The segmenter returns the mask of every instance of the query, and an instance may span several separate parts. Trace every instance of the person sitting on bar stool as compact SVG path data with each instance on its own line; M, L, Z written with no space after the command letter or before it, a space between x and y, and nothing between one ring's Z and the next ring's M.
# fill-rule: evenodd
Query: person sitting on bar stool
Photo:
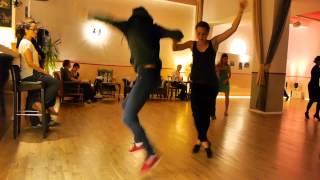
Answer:
M39 65L39 55L35 47L32 42L32 39L35 39L37 35L37 25L35 21L29 20L17 26L16 33L17 39L18 39L17 43L18 51L21 55L21 63L20 70L21 68L20 74L22 81L33 81L31 82L41 81L45 88L45 107L51 115L57 115L58 113L54 110L53 106L55 105L56 97L57 96L60 82L51 76L43 69ZM38 91L29 91L27 99L27 109L31 109L41 111L40 95ZM31 123L32 127L36 128L42 126L40 120L35 118L30 118ZM49 125L53 125L57 123L50 119Z

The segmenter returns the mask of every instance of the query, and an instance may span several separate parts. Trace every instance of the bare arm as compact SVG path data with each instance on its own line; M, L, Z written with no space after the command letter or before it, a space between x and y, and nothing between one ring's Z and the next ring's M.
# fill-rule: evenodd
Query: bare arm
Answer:
M188 41L183 43L179 43L178 45L178 41L174 40L173 43L173 48L172 46L173 51L178 51L186 49L192 49L193 45L193 41Z
M0 52L2 52L11 56L15 58L19 57L19 54L16 52L8 48L7 47L0 44Z
M45 70L37 66L33 63L33 59L31 51L28 49L27 49L23 55L24 55L27 65L31 68L41 73L48 75L47 71L46 73Z
M219 80L220 78L220 69L219 65L216 65L215 67L216 71L216 75Z
M236 18L233 22L232 25L232 27L228 29L228 30L221 34L214 37L211 41L215 41L216 44L219 44L231 36L237 29L241 21L242 16L245 9L247 5L247 0L242 0L240 3L240 8L238 14Z
M232 78L231 77L231 69L229 65L228 66L228 79Z

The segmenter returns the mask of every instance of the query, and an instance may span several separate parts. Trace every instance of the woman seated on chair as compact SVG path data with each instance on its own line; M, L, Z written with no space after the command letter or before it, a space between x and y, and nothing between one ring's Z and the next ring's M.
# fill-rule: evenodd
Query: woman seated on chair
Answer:
M54 106L59 87L59 81L55 79L51 76L43 69L39 65L39 54L32 42L32 39L36 39L37 35L37 25L35 21L29 19L16 27L16 31L18 52L21 54L21 69L20 76L23 81L40 81L43 83L45 90L45 108L48 109L50 114L57 114L53 107ZM40 95L38 91L29 91L27 101L27 109L31 109L41 111ZM41 123L38 119L30 118L31 124L34 127L40 127Z
M69 81L78 82L80 83L80 87L83 89L84 99L87 103L92 103L90 102L95 101L94 96L95 98L95 92L91 85L89 81L83 81L79 79L79 72L78 74L78 78L75 78L74 76L80 67L81 66L77 63L75 63L72 69L72 71L68 70L71 68L71 64L70 60L64 60L63 62L63 66L60 71L61 71L61 77L63 81L64 82ZM69 88L73 88L71 87L65 87L65 89Z
M176 88L180 89L180 93L177 97L181 99L181 100L185 100L186 98L187 91L187 87L186 84L183 83L183 77L180 71L181 71L182 67L182 66L180 63L178 66L177 64L177 69L173 72L172 73L172 86L176 87Z

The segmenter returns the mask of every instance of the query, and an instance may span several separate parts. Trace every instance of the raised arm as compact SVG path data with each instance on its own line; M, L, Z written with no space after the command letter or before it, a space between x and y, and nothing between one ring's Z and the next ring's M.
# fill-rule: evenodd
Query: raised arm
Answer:
M92 15L93 19L104 22L105 23L110 24L115 27L122 31L124 33L128 32L127 31L128 22L126 21L122 21L114 20L113 18L106 16L102 16L98 15L100 16L93 16Z
M242 16L245 9L247 5L247 0L240 0L240 8L238 14L236 18L233 22L232 27L228 29L228 30L221 34L214 37L214 38L210 40L213 41L218 44L222 42L231 36L237 29L241 21Z
M231 69L229 64L228 66L228 79L232 78L231 77Z

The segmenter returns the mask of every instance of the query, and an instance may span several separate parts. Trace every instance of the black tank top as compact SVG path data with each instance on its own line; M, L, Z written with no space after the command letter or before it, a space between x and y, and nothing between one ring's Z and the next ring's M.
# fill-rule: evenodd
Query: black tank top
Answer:
M316 64L312 69L311 72L311 78L309 82L310 85L317 88L318 87L319 87L320 70L320 69Z
M192 83L203 84L213 85L217 85L218 83L215 67L215 63L216 51L213 47L211 41L209 41L209 45L207 49L203 52L201 52L197 49L197 45L195 40L193 43L192 55L193 53L193 61L191 73L191 77Z

